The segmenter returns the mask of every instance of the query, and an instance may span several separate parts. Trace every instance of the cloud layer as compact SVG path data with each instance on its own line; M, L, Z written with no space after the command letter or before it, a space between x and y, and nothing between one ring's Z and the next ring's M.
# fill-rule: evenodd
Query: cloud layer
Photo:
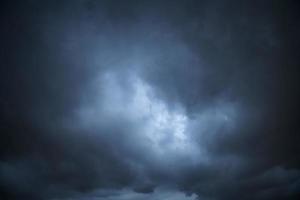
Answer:
M79 0L52 2L24 1L2 4L1 9L1 43L4 49L1 53L0 90L1 125L0 130L0 197L7 199L83 200L88 199L109 200L144 199L216 200L237 199L296 199L300 190L298 108L299 97L298 62L296 54L299 45L297 22L299 17L296 11L297 6L287 2L189 1L108 1Z

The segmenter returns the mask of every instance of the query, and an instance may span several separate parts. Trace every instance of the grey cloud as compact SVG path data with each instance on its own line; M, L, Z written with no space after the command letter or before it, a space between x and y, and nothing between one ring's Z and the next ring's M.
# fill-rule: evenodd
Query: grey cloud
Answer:
M178 191L174 191L161 188L157 190L156 190L152 193L146 193L148 194L141 193L137 193L126 189L118 191L95 191L87 195L80 196L73 198L60 199L60 200L65 200L78 199L83 200L88 199L103 200L101 199L117 200L142 199L149 200L147 199L160 200L165 200L170 199L179 200L195 200L196 196L195 195L187 196L183 193ZM59 199L55 199L55 200L59 200Z
M284 2L190 1L107 1L77 0L79 1L43 2L33 1L2 4L1 9L1 40L4 50L1 54L0 118L1 122L0 133L0 194L3 199L124 199L257 199L296 198L299 193L299 133L297 105L299 101L297 47L298 42L297 30L292 30L298 18L293 4ZM286 15L290 24L287 32Z

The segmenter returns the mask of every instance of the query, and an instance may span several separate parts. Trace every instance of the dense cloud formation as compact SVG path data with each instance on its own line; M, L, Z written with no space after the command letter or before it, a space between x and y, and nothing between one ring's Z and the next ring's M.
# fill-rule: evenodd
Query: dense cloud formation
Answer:
M299 17L297 2L281 1L131 1L87 0L65 1L42 1L28 0L2 3L1 14L0 123L0 199L91 200L229 200L236 199L253 200L296 199L300 194L299 96L298 59L300 30L298 25Z

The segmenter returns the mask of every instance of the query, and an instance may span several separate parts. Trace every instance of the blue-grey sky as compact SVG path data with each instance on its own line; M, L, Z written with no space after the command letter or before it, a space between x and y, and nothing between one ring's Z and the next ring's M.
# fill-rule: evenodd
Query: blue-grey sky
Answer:
M236 199L255 200L297 199L300 193L299 110L299 74L297 54L299 44L298 3L290 1L225 1L167 0L163 1L105 0L46 1L26 0L1 3L0 101L0 199L65 200L228 200Z

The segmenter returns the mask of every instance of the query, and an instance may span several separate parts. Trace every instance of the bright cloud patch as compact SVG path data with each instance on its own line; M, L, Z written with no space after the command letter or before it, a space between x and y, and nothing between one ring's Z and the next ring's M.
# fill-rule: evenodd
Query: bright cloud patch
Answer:
M138 134L142 134L144 139L151 142L151 146L153 151L159 154L163 154L172 151L179 153L187 152L191 150L191 146L189 138L186 131L188 119L183 110L179 107L171 110L164 102L156 97L150 85L145 82L136 76L130 76L128 79L124 80L115 73L105 73L95 85L97 85L99 89L94 104L88 104L88 106L83 106L80 111L80 123L88 127L92 127L103 124L106 118L124 118L129 122L137 125L141 123L144 124Z
M115 122L114 127L121 121L133 129L126 134L136 134L140 141L151 149L151 152L162 158L165 156L171 157L176 154L174 158L179 156L188 157L192 160L196 161L205 162L206 154L202 147L218 134L224 134L224 130L230 133L234 127L237 116L237 106L233 104L220 101L212 105L195 116L191 119L185 113L183 108L178 105L171 108L162 100L158 98L153 89L149 84L141 79L137 74L131 73L126 77L122 76L117 72L109 72L100 75L102 76L92 84L96 92L88 95L94 96L81 106L79 113L79 124L84 127L89 128L107 127L107 123Z
M186 134L187 118L181 110L170 111L168 108L161 100L155 98L150 86L143 82L139 79L135 79L134 82L135 83L134 88L133 100L131 107L134 111L135 109L140 116L141 117L146 117L148 120L146 133L147 137L151 140L155 148L161 151L167 148L171 150L177 150L182 151L186 149L188 144L188 138Z

